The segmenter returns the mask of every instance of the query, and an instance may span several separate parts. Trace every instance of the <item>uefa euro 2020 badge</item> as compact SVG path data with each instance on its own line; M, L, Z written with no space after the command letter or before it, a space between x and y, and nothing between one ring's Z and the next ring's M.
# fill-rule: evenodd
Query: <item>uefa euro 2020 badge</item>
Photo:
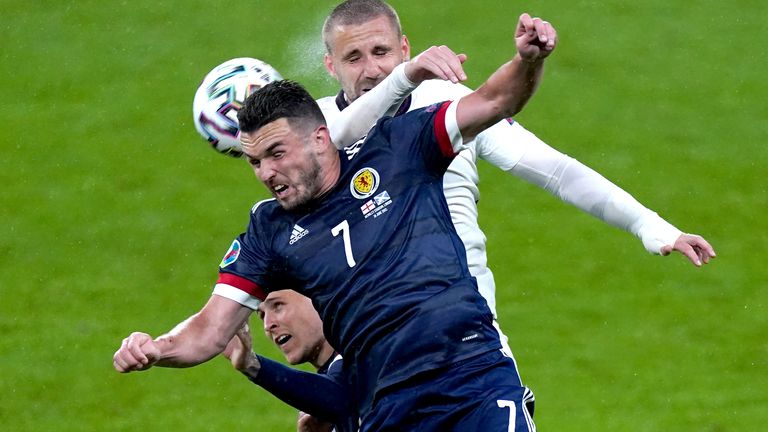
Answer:
M238 240L234 240L232 244L220 263L219 267L223 268L231 264L237 260L240 254L241 246Z

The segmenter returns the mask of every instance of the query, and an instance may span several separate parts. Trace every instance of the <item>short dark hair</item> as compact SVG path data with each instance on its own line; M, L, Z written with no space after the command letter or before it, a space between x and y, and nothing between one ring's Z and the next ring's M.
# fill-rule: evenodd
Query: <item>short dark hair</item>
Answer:
M246 98L243 106L238 112L237 116L240 130L247 133L253 132L267 124L282 118L286 118L292 127L303 126L315 128L321 125L325 125L325 120L321 110L313 98L301 84L288 80L280 80L269 83Z
M396 32L399 39L402 35L402 30L399 18L395 10L390 5L383 1L379 0L348 0L335 7L326 19L323 28L322 36L328 53L331 53L331 47L329 38L332 28L337 25L357 25L366 23L381 16L386 16L389 20L393 28Z

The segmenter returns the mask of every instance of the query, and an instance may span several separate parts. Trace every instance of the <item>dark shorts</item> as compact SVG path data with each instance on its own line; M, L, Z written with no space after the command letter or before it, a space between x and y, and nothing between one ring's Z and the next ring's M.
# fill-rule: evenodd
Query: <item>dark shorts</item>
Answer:
M532 392L522 384L513 360L494 350L455 364L447 368L422 374L377 396L372 411L364 415L360 432L413 431L425 432L432 431L456 431L523 432L536 431L532 418L534 398Z

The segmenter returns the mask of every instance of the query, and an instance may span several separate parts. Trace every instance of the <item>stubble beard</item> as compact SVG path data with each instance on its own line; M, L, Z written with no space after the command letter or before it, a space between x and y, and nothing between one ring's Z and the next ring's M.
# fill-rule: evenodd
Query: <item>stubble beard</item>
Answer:
M308 170L302 172L299 177L299 183L302 187L299 195L293 200L289 202L284 202L280 203L283 208L287 210L295 210L304 207L317 197L321 184L322 167L314 154L308 154L310 164Z

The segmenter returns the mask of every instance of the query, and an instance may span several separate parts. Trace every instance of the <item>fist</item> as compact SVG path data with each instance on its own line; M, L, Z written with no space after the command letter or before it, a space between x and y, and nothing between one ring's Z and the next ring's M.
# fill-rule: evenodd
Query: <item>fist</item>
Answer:
M523 60L531 62L542 60L551 54L555 48L557 41L557 34L553 26L549 22L544 21L537 17L533 18L524 12L519 19L515 35L516 45L518 52Z
M160 351L151 336L145 333L134 332L122 341L121 347L115 353L113 357L113 366L119 372L124 373L149 369L153 365L160 359Z

